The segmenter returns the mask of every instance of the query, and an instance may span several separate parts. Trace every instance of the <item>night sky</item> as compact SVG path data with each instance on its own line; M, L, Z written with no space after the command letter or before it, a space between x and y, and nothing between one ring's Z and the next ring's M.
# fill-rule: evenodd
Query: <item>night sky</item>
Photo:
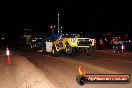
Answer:
M56 0L40 1L42 2L32 0L31 2L15 2L4 3L4 4L1 8L1 24L2 22L1 31L5 31L9 33L16 34L17 34L25 28L28 28L38 32L45 33L49 31L50 27L50 25L55 25L57 28L57 21L58 23L57 16L58 12L60 15L60 26L62 26L64 32L81 32L94 33L96 34L104 32L116 32L123 33L128 31L128 24L130 25L129 28L130 32L132 29L132 17L131 8L130 2L126 1L117 1L119 2L114 1L108 2L95 1L93 0L89 1L83 0L79 1L61 0Z

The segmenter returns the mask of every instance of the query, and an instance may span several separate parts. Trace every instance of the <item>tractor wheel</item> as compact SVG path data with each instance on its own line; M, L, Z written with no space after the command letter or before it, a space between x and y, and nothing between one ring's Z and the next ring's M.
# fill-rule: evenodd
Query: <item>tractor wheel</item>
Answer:
M76 55L77 57L77 53L76 48L72 48L72 51L71 56L75 57Z
M60 52L56 50L55 46L54 45L52 48L52 56L55 56L56 57L60 55L59 53Z

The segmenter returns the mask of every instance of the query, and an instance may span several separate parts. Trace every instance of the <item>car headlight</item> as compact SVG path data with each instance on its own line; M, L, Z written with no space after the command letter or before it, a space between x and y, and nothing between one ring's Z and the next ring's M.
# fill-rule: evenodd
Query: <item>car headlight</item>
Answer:
M90 39L89 41L92 42L94 41Z

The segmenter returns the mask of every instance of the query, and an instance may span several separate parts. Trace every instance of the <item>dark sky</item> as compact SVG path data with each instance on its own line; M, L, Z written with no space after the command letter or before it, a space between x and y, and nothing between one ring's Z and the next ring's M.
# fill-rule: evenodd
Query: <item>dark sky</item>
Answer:
M131 17L132 15L131 10L131 6L130 2L126 1L115 1L107 2L109 1L104 2L91 0L92 1L81 0L77 1L63 0L47 0L39 2L40 1L33 1L33 0L30 2L12 2L7 4L6 1L1 7L1 21L2 25L1 27L1 31L6 31L14 33L16 33L25 28L29 28L35 30L33 31L47 32L49 28L49 25L56 25L57 28L57 15L59 12L60 16L60 26L63 26L64 30L64 31L69 32L81 32L79 31L96 33L103 32L126 32L128 29L128 24L131 25L130 28L132 31L132 21Z

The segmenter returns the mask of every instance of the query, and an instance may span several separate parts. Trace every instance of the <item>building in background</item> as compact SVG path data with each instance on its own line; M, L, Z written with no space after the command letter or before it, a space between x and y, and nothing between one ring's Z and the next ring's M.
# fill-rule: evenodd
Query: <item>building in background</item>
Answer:
M21 43L20 41L21 45L30 45L30 44L32 40L32 30L30 29L24 29L21 36Z

